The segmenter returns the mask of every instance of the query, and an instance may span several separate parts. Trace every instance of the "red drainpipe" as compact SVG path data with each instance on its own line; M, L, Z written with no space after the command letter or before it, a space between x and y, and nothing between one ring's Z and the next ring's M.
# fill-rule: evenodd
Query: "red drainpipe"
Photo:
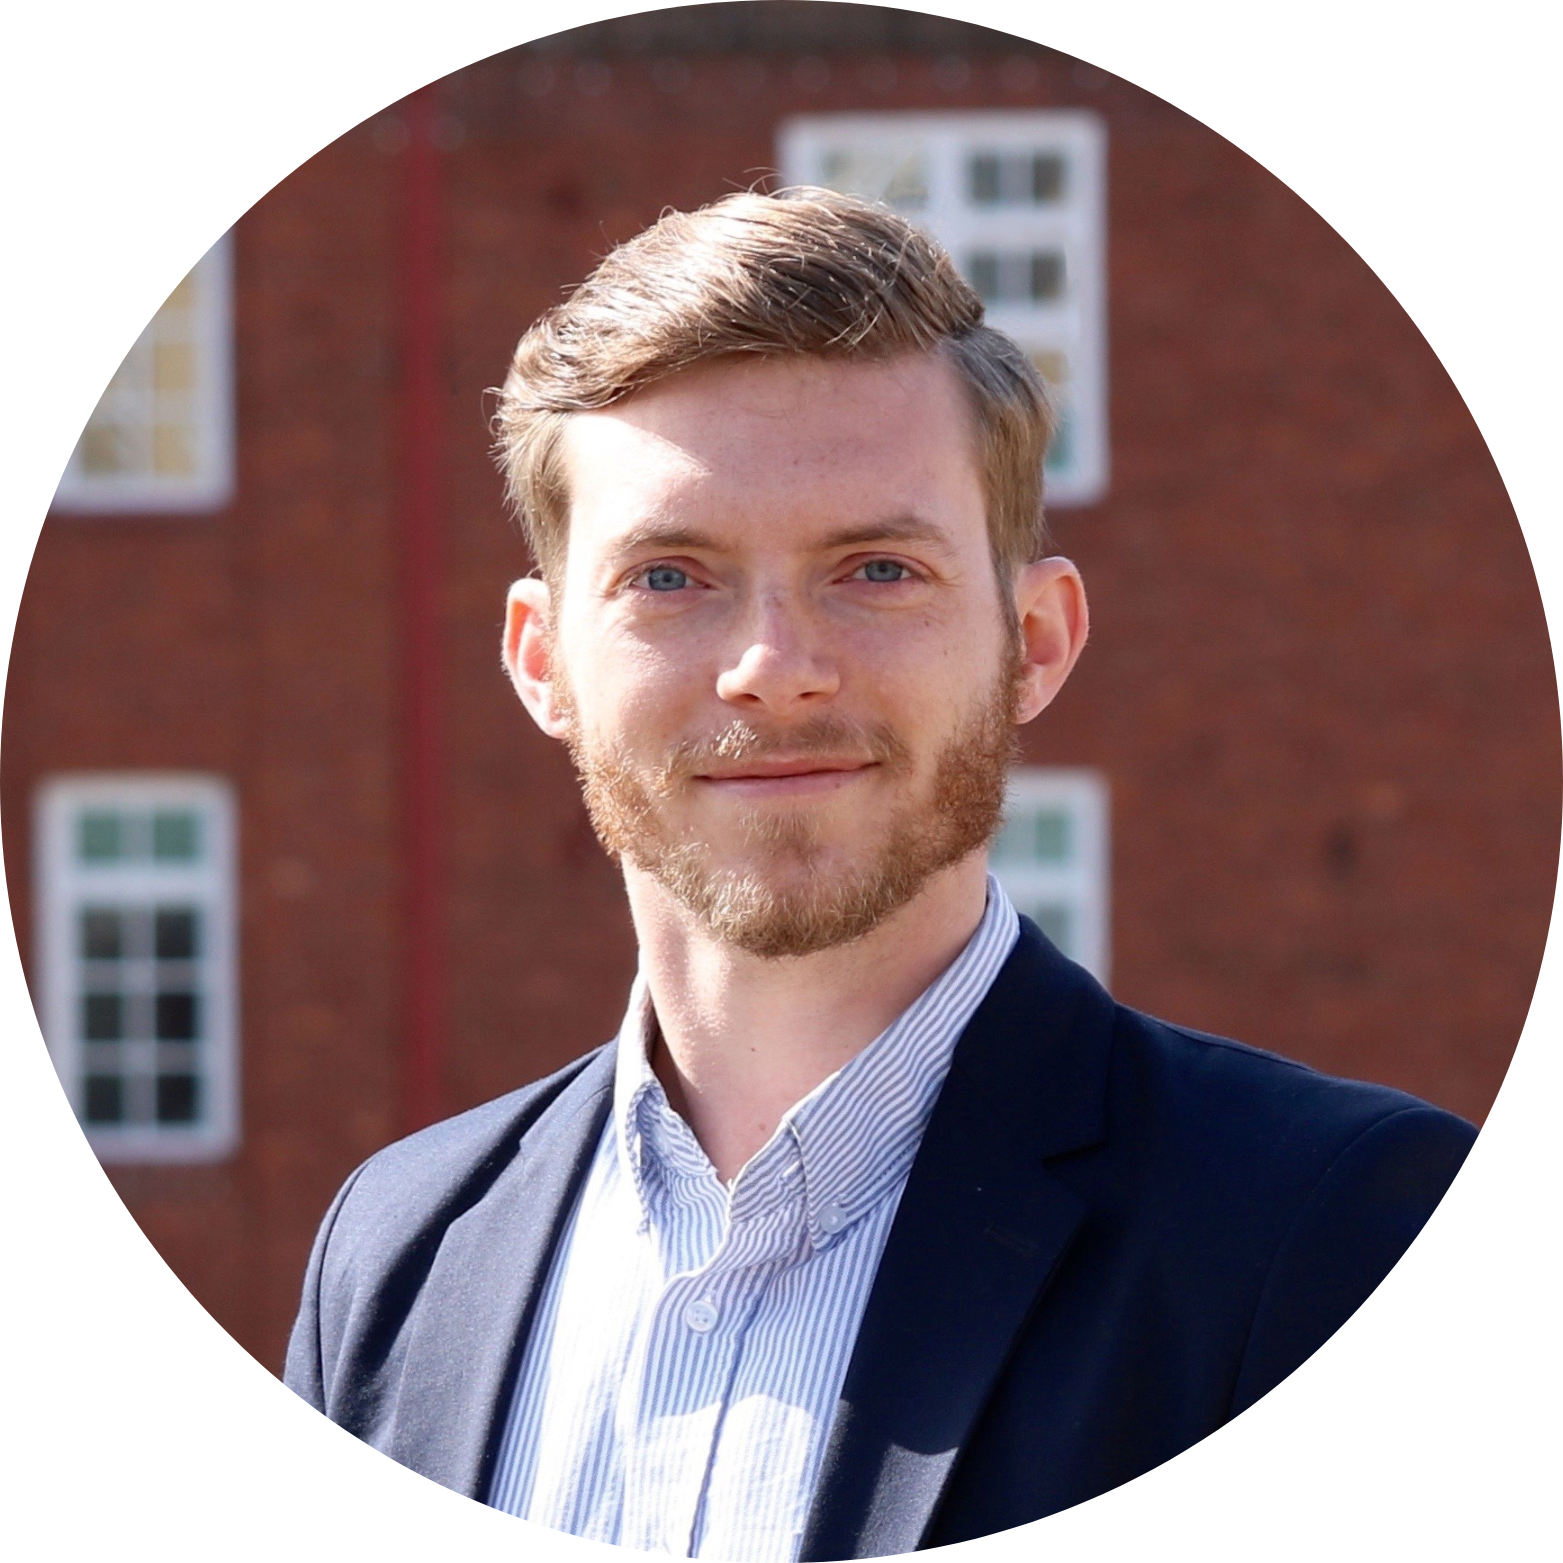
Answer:
M436 91L432 83L412 95L402 106L409 137L404 157L402 265L401 546L402 550L403 848L405 943L403 1121L411 1131L443 1116L445 1032L442 813L442 680L440 503L441 393L439 310L440 165L435 141Z

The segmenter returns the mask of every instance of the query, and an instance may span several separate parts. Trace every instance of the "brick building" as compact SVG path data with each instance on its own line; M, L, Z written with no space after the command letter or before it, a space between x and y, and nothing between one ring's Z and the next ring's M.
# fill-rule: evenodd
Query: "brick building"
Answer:
M1131 1003L1338 1071L1396 1084L1480 1119L1518 1038L1545 937L1558 847L1558 713L1546 628L1520 531L1475 426L1425 342L1361 261L1307 206L1216 134L1121 80L1018 39L905 11L760 0L650 14L574 31L476 64L348 133L269 193L168 303L94 416L42 534L22 608L7 688L0 795L16 922L56 1061L123 1198L178 1275L242 1344L276 1367L314 1223L347 1170L408 1127L531 1080L612 1034L632 968L633 946L615 871L595 846L563 754L531 727L497 669L503 587L528 567L487 455L486 400L520 331L616 239L773 171L883 194L937 231L1062 392L1069 424L1050 479L1057 544L1081 564L1093 602L1094 641L1060 702L1031 729L1002 861L1016 892Z

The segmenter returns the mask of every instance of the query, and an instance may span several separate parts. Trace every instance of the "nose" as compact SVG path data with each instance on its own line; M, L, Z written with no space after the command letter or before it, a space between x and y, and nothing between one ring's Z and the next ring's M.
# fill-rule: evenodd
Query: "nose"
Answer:
M720 699L749 710L763 709L776 716L787 716L830 699L840 687L839 670L811 631L800 608L775 596L757 606L738 642L738 655L718 676L716 689Z

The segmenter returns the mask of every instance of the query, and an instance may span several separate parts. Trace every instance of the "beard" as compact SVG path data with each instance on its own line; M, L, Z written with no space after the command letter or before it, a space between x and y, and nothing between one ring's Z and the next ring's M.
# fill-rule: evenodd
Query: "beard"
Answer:
M776 755L868 756L890 776L908 777L916 770L909 745L887 724L859 725L829 713L782 732L737 719L713 738L678 742L659 765L634 764L620 745L585 741L567 688L560 687L571 729L568 741L593 827L609 855L626 859L663 886L712 938L760 958L802 957L860 939L917 896L932 877L987 844L1001 825L1007 773L1019 753L1014 720L1021 660L1017 649L1007 657L998 677L941 748L922 796L905 799L882 821L877 841L861 861L833 873L820 867L826 852L817 821L806 814L750 808L737 821L743 867L719 867L709 843L673 826L668 803L710 766Z

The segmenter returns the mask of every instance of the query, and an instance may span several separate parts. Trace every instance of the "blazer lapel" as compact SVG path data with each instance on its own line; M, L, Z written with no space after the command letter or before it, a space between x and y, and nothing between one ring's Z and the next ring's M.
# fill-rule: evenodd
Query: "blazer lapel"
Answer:
M410 1333L387 1453L435 1481L482 1501L526 1329L557 1241L594 1154L611 1105L614 1049L609 1047L571 1082L524 1136L512 1161L481 1199L447 1228L408 1326Z
M1043 1159L1100 1141L1113 1005L1106 993L1023 919L1021 938L963 1035L907 1183L864 1314L830 1436L801 1554L808 1561L874 1557L913 1551L926 1533L953 1468L1011 1347L1085 1214L1084 1203L1050 1176Z

